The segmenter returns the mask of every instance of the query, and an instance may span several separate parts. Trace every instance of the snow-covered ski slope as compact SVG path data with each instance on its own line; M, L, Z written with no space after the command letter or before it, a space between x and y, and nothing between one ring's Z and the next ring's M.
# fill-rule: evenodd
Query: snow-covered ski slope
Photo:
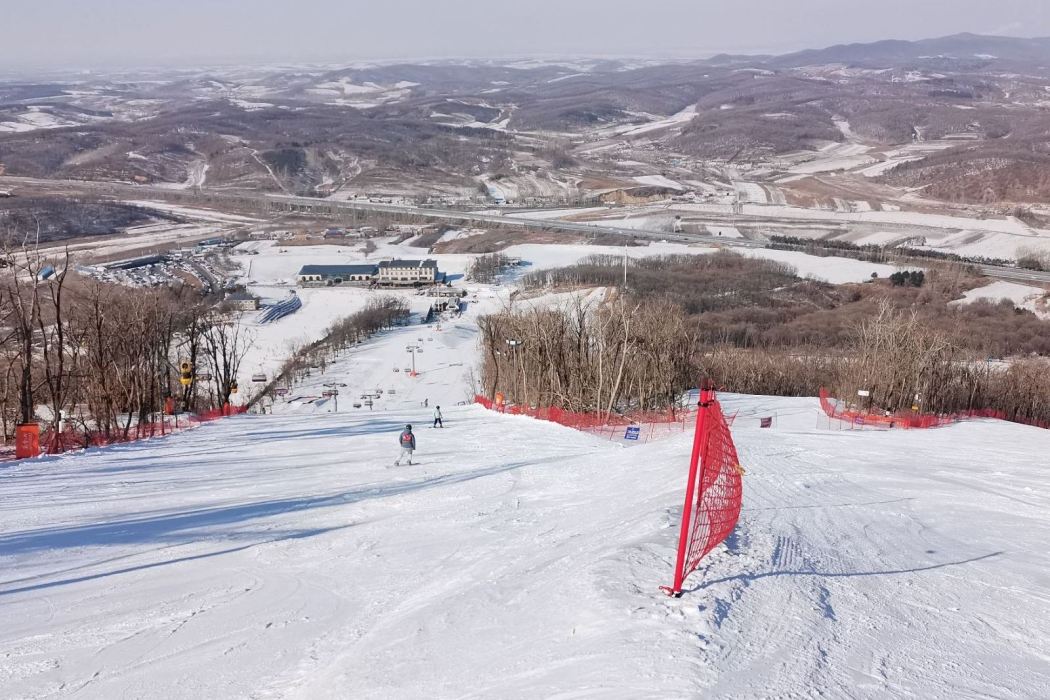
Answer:
M993 421L970 422L932 431L857 432L830 430L815 400L723 395L746 474L741 525L689 580L683 599L667 599L657 588L671 577L691 437L685 433L630 447L556 425L460 405L477 352L475 314L499 301L482 289L463 317L429 328L419 324L387 332L355 349L294 390L272 415L229 418L174 437L3 466L0 475L0 698L313 698L1050 697L1050 432ZM419 465L394 467L398 432L407 421L417 426ZM406 377L407 343L424 347L417 378ZM342 383L339 410L320 396L323 383ZM385 390L373 409L351 407L363 391ZM443 406L446 429L428 429L435 402ZM757 418L774 414L774 429L761 430Z
M405 421L424 424L430 413L421 407L370 413L239 417L172 438L19 464L0 473L0 692L3 697L510 698L559 697L1050 697L1050 555L1050 497L1047 492L1050 433L999 422L973 422L927 432L840 432L819 428L816 400L725 396L728 411L740 411L734 430L746 472L745 510L736 532L691 579L684 599L667 599L656 589L671 573L689 435L629 448L550 424L458 406L445 410L447 429L419 429L419 466L393 468L397 431ZM774 430L759 430L757 415L778 414Z

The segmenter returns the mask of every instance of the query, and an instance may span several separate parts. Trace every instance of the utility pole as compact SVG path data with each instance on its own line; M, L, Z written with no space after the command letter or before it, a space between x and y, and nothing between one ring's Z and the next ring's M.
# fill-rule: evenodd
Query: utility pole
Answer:
M529 406L527 386L527 380L524 365L523 358L520 353L519 349L524 343L524 341L513 339L507 339L506 343L514 352L518 359L522 378L522 398L527 410Z
M411 345L406 347L406 351L410 353L412 358L412 370L410 376L414 377L418 376L417 375L415 360L415 354L420 349L416 346Z
M328 392L333 399L334 407L334 412L338 413L338 394L339 396L338 386L341 386L337 383L327 383L322 385L330 390Z

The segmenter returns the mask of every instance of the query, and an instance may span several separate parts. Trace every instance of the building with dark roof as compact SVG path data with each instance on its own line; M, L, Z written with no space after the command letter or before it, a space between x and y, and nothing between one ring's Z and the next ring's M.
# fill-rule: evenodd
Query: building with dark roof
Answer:
M447 276L438 270L436 261L430 259L424 260L415 260L395 259L372 264L346 265L304 265L297 275L297 281L300 286L332 286L348 284L369 286L374 284L378 286L427 286L447 283Z
M436 260L431 259L417 260L396 259L379 262L377 284L393 286L415 286L430 285L444 282L445 276L438 271Z
M377 266L372 264L361 264L357 265L306 265L302 267L297 275L297 281L300 286L332 286L345 284L364 285L370 285L376 278L378 270Z

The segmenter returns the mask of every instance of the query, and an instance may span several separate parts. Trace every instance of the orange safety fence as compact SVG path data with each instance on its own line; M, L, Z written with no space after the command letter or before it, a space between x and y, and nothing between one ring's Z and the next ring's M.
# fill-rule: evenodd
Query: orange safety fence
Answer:
M880 425L888 427L915 428L932 428L950 424L959 421L957 416L899 412L894 414L879 414L848 409L843 403L831 398L827 389L821 387L819 394L821 408L828 417L857 425Z
M48 454L59 454L91 447L100 447L128 443L181 432L218 419L246 413L248 406L228 406L224 408L211 409L194 414L184 414L163 416L158 420L135 423L126 432L121 427L108 433L81 426L65 425L60 432L53 426L42 432L39 441L41 452ZM13 454L0 450L0 461L13 458Z
M948 414L934 414L904 411L887 414L879 414L848 409L844 403L832 398L827 390L822 387L819 393L821 409L829 418L851 423L855 425L874 425L892 428L913 428L922 429L940 427L956 423L967 418L991 418L1050 430L1050 421L1042 421L1012 416L1001 410L995 409L975 409Z
M500 404L484 396L477 395L474 402L487 409L511 415L523 415L542 420L548 421L579 430L608 436L610 440L623 436L627 428L648 428L637 436L647 440L659 432L677 431L684 432L690 422L696 415L696 407L657 411L639 411L627 413L589 412L576 412L556 407L531 407L512 404Z

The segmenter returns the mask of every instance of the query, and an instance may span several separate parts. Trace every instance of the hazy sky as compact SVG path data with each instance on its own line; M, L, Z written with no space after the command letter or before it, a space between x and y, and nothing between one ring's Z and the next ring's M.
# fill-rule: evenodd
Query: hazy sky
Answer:
M1033 36L1050 36L1050 0L486 0L34 0L0 0L0 69L21 66L61 67L130 66L275 61L345 61L373 58L472 57L514 57L532 55L580 55L701 57L720 52L782 52L849 42L895 38L914 39L963 32Z

